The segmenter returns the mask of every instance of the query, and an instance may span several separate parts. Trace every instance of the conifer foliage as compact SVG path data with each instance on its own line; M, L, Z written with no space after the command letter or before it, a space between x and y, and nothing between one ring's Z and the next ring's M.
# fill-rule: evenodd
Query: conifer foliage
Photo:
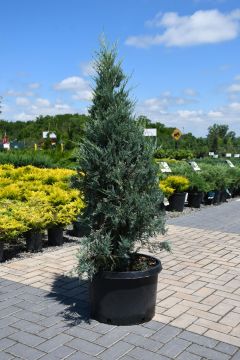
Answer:
M86 208L84 219L90 229L90 234L81 241L80 249L78 255L79 260L77 269L80 274L85 273L90 277L95 273L102 270L115 271L125 271L128 267L131 257L137 246L153 246L153 242L149 238L164 231L164 214L161 208L163 197L158 184L157 168L153 162L153 147L144 139L143 130L136 122L133 114L134 105L129 96L129 92L126 88L127 78L122 69L121 64L117 59L117 52L116 47L110 47L103 42L97 55L95 63L96 74L94 78L95 86L93 93L92 105L89 111L91 120L87 122L85 138L80 146L79 155L79 170L86 175L79 178L79 185L85 196ZM164 245L157 243L159 249Z

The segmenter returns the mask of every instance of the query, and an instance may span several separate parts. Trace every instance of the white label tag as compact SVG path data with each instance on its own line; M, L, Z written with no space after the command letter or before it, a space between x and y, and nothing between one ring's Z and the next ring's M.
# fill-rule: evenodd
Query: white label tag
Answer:
M144 136L151 136L156 137L157 135L157 129L155 128L151 128L147 129L144 129Z
M191 161L190 164L193 170L196 171L200 171L201 170L197 163L193 161Z
M232 168L236 166L229 160L226 160L226 161L230 168L231 167Z
M171 173L172 171L168 164L165 162L159 162L159 165L161 172Z

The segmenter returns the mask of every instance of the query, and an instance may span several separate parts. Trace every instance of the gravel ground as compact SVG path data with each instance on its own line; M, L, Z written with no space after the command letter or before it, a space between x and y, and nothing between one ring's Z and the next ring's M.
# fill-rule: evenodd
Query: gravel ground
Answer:
M18 243L14 244L10 244L10 246L6 245L4 249L4 259L5 259L4 263L7 263L15 261L17 259L21 260L19 259L32 258L38 256L41 254L53 252L59 249L61 247L59 246L48 246L47 238L46 234L43 239L43 247L41 252L32 253L26 251L25 243L24 239L20 240ZM70 247L77 245L79 241L78 237L71 236L69 233L69 229L64 232L64 242L61 248Z

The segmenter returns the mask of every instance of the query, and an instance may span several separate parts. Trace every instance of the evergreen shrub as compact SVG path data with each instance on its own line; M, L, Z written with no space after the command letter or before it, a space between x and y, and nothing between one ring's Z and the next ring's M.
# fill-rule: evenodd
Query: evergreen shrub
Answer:
M158 184L158 168L153 159L154 148L143 136L143 130L136 122L133 113L133 105L126 87L128 80L121 67L121 63L117 61L116 47L110 48L103 42L95 60L96 73L92 104L90 111L90 120L86 123L85 137L80 145L79 156L79 168L85 175L81 177L78 186L83 193L86 204L84 219L90 230L90 234L82 240L78 256L79 260L77 270L81 274L86 273L90 278L95 273L102 270L118 271L127 271L139 245L151 249L155 246L161 249L165 244L152 242L149 238L164 232L164 214L161 208L163 197Z

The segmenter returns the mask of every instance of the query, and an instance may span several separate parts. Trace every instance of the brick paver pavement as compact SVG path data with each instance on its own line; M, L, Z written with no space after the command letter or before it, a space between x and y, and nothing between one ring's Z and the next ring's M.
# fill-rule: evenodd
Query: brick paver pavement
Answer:
M30 259L18 260L0 265L0 359L70 359L87 360L96 359L149 360L164 360L175 359L179 360L222 359L240 360L240 202L232 201L231 203L209 208L198 213L174 219L169 222L169 230L166 238L172 242L173 254L164 253L158 254L162 262L164 270L159 274L157 309L154 320L146 324L135 326L114 326L102 324L89 320L88 287L86 282L70 277L68 273L74 266L77 246L62 248L53 252L37 255ZM231 224L235 226L232 232Z

